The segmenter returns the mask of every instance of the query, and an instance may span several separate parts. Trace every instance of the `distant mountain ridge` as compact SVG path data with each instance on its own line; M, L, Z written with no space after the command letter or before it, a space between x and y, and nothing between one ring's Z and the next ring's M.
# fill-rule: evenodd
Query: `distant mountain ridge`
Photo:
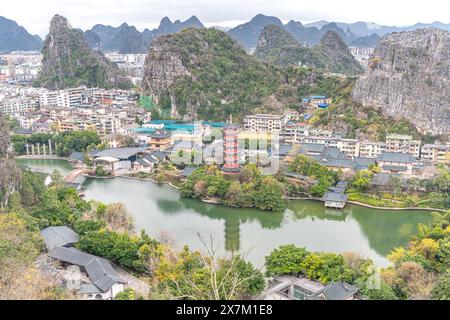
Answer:
M371 47L375 47L380 37L372 33L363 33L357 34L351 29L333 22L322 21L315 24L304 25L298 21L291 20L286 24L276 17L267 16L259 14L248 22L240 25L228 31L229 35L236 40L249 52L256 47L262 30L269 25L275 25L283 28L288 32L300 43L311 47L319 44L321 39L328 31L332 31L338 34L347 46L357 46L357 47L370 45Z
M91 29L84 33L93 32L100 38L102 50L108 52L117 52L125 54L130 53L146 53L153 39L163 35L175 33L187 28L204 28L204 26L196 16L193 16L185 21L175 20L173 23L167 16L162 19L158 28L151 30L146 28L143 32L139 32L136 28L125 23L118 27L107 26L99 24L96 25ZM97 48L97 43L88 41L93 49Z
M24 27L20 26L14 21L0 16L0 51L6 52L15 51L37 51L42 49L43 40L39 36L35 35L31 35Z
M381 37L389 33L415 30L423 28L435 28L450 31L450 23L435 22L431 23L418 23L406 27L386 26L370 22L343 23L323 20L311 23L303 24L299 21L291 20L285 24L277 17L258 14L253 19L234 28L225 28L218 26L213 27L226 32L248 50L256 48L261 31L264 27L270 24L281 26L292 35L299 43L314 46L320 43L320 40L327 31L335 31L348 46L363 47L376 47ZM202 23L195 15L185 21L176 20L172 22L167 16L162 19L158 28L152 30L146 29L141 32L134 27L125 23L117 27L99 24L84 33L84 38L94 50L115 51L125 53L146 53L151 41L159 36L178 32L189 27L204 28ZM41 50L44 41L37 35L32 35L12 20L0 16L0 51L7 51L21 50L28 51ZM132 40L125 41L123 35L119 35L114 41L113 39L121 30L123 34L128 34ZM97 38L100 38L100 43Z
M348 29L355 34L362 37L367 36L374 34L381 36L383 36L389 33L395 32L412 31L417 29L430 28L435 28L450 31L450 23L446 24L438 21L431 23L417 23L411 26L400 27L394 26L388 26L380 25L375 23L367 22L361 22L349 23L336 22L336 25L340 28L344 30ZM307 27L315 27L319 29L328 24L332 22L322 20L317 22L311 23L304 25Z

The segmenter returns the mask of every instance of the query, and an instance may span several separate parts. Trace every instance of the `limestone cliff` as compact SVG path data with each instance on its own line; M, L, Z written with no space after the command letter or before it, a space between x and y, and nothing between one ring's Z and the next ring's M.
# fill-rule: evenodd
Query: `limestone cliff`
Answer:
M393 33L383 37L376 49L368 72L357 81L353 91L353 98L367 106L374 106L380 109L384 114L398 118L405 118L414 124L420 131L435 134L448 134L450 130L450 32L436 29L421 29L411 32Z
M324 78L324 75L306 70L285 70L259 61L254 57L249 55L227 34L216 29L187 29L178 33L159 37L154 40L146 58L142 88L143 97L149 108L156 107L170 113L174 116L187 119L198 118L223 121L230 114L240 117L247 114L266 111L281 112L284 107L291 107L297 110L300 106L298 90L302 86L302 92L307 92L317 78Z
M35 84L44 87L51 89L61 89L83 85L91 87L102 87L106 88L115 87L126 87L127 83L123 79L120 71L117 65L111 62L102 54L91 49L85 40L82 31L72 28L64 17L56 15L52 19L49 33L45 41L42 52L43 54L42 69Z

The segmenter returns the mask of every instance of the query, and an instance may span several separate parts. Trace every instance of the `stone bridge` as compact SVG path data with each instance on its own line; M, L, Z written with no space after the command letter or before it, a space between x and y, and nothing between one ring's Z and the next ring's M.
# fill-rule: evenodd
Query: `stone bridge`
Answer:
M73 170L66 175L64 179L64 182L69 183L73 183L74 180L81 175L87 173L92 173L93 171L92 169L82 168L78 168Z

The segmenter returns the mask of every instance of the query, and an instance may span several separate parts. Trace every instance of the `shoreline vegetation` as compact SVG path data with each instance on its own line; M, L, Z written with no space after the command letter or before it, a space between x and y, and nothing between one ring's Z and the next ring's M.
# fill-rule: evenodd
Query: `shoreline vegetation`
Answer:
M346 202L351 205L380 210L405 211L416 210L420 210L434 212L447 212L447 209L424 207L413 207L377 206L359 201L350 200ZM150 182L159 185L163 184L168 186L177 191L181 192L182 188L174 184L170 181L159 181L150 175L147 177L138 177L131 174L116 176L109 176L103 177L85 174L81 176L93 179L106 179L123 178L133 180ZM36 156L38 155L31 156L23 155L15 157L18 159L43 160L62 160L70 163L70 159L68 157L50 156ZM234 208L255 208L255 206L235 206L222 203L219 198L202 199L198 198L196 199L207 204L217 205ZM299 197L293 196L286 196L285 201L310 201L323 202L321 198L310 196L311 197L303 196ZM396 203L393 200L392 203Z
M0 256L0 265L5 272L0 272L0 298L39 299L45 300L78 299L77 293L64 288L36 264L37 258L46 252L40 230L48 226L68 226L81 236L75 247L84 252L102 257L111 261L148 284L150 291L144 295L131 287L116 296L115 300L158 299L214 300L248 300L260 297L269 285L268 281L280 275L304 276L325 285L342 281L358 287L362 297L373 300L439 300L448 299L449 286L448 249L450 230L450 210L445 214L435 213L431 225L419 225L417 236L412 237L407 245L396 247L387 257L394 264L380 270L379 286L373 288L371 279L378 275L372 261L354 253L337 253L315 252L293 245L284 245L272 251L265 259L265 272L255 268L253 264L246 261L243 253L234 251L222 257L215 253L213 239L199 238L207 251L192 251L187 245L180 251L164 234L154 239L142 231L136 232L133 219L122 203L107 204L82 199L75 189L65 185L61 174L56 170L51 174L52 182L46 187L43 177L28 171L19 169L7 151L8 137L0 131L0 137L6 137L3 145L0 140L0 163L5 174L3 186L13 187L8 189L4 188L0 194L0 238L4 240L4 249ZM268 184L279 181L272 176L269 182L251 167L243 170L247 175L241 176L240 183L246 188L264 194L263 198L250 198L270 207L271 201L280 200L278 192L281 187ZM208 186L200 184L192 191L222 192L230 196L231 182L218 175L207 181ZM199 170L196 175L204 180L210 175L207 167ZM322 187L331 181L324 178L331 177L328 172L323 172ZM164 172L159 172L156 180L161 183ZM296 188L297 195L305 193Z

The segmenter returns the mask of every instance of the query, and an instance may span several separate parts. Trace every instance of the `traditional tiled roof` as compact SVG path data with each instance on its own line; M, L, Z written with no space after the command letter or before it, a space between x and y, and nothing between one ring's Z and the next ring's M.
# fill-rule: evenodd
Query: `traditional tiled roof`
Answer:
M340 282L330 284L323 289L321 293L327 301L328 300L346 300L351 297L358 293L359 289L359 288L350 285L342 282L343 281L338 281Z
M198 167L185 167L182 172L181 175L181 176L185 177L189 177L190 176L194 173L197 168Z
M88 254L74 248L55 247L52 251L49 252L49 256L58 260L83 267L84 267L89 276L89 277L93 284L103 292L107 291L116 283L126 283L117 273L113 268L108 260L103 258Z
M122 160L124 160L136 155L145 151L145 148L111 148L113 149L108 149L94 153L93 157L97 158L102 157L107 157L116 158Z
M379 161L392 162L407 163L414 162L416 159L409 154L399 153L387 152L383 152L378 158Z
M323 201L340 202L344 202L348 200L348 196L344 194L340 193L332 192L328 192L322 199Z
M75 244L79 241L79 235L73 231L73 230L66 226L51 226L53 227L48 227L42 230L41 229L41 234L44 239L46 246L48 250L52 250L56 247L62 247Z

